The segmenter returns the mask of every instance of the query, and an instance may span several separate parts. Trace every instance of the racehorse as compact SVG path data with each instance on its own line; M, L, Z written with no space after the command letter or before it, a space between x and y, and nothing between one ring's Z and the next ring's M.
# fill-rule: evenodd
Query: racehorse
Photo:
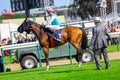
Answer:
M63 28L61 32L62 36L61 35L62 40L60 42L55 40L54 41L54 47L59 46L65 44L67 42L71 43L76 49L77 50L76 59L80 67L82 60L81 61L82 54L82 50L85 50L87 46L87 36L85 30L79 27L72 26L68 26L64 28ZM54 48L52 47L50 47L49 43L48 36L47 32L44 31L45 28L44 25L41 25L32 21L28 20L24 20L24 21L18 28L18 32L23 33L21 32L26 31L28 33L31 31L34 33L38 40L40 45L43 49L44 54L45 56L46 64L46 68L48 71L49 67L49 61L48 57L49 53L49 48Z

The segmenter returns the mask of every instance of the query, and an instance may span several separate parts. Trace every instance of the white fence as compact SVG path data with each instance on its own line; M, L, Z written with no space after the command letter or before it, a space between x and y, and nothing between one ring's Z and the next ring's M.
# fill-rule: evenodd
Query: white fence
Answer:
M120 37L120 32L112 32L114 33L110 33L111 38L115 38ZM92 35L88 35L88 39L91 39L92 37Z
M7 50L17 49L22 48L33 47L38 45L38 42L29 42L31 43L27 43L15 44L11 45L1 46L0 49Z

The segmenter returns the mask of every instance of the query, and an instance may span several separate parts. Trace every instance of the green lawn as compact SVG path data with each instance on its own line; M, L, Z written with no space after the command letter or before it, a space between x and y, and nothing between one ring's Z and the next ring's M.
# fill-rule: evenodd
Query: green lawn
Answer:
M118 45L109 45L108 47L108 51L111 52L120 51L120 44Z
M40 70L40 68L28 70L24 70L12 72L0 73L0 80L120 80L120 60L112 60L114 61L110 61L111 67L112 68L108 70L104 69L104 62L102 62L102 64L103 70L99 71L100 70L96 70L95 71L96 67L94 62L87 63L81 64L83 65L79 68L77 64L70 65L58 66L53 66L49 69L51 70L46 71L45 68L41 68Z

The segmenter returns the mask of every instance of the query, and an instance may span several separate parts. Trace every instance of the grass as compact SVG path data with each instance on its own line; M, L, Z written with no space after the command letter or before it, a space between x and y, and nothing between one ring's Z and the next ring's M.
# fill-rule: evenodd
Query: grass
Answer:
M0 80L119 80L120 78L120 60L112 60L114 61L110 61L111 67L112 68L108 70L104 69L105 65L103 61L102 64L103 70L99 71L100 70L96 70L95 71L96 67L94 62L87 63L81 64L83 65L79 68L77 64L70 65L58 66L53 66L49 69L51 70L46 71L45 68L41 68L25 70L12 72L2 73L0 73Z
M7 56L3 58L5 58L5 64L10 64L10 58L11 57ZM12 56L12 62L14 58L15 59L17 58L15 56Z
M120 43L117 47L117 45L109 45L108 48L108 52L113 52L120 51Z

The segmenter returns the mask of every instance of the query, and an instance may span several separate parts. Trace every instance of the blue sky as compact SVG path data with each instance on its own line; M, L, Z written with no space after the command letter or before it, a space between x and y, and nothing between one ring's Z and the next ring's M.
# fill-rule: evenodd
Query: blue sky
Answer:
M9 10L11 10L10 0L1 0L0 3L0 15L1 13L4 9ZM56 7L57 6L68 5L69 4L69 0L54 0L55 2Z

